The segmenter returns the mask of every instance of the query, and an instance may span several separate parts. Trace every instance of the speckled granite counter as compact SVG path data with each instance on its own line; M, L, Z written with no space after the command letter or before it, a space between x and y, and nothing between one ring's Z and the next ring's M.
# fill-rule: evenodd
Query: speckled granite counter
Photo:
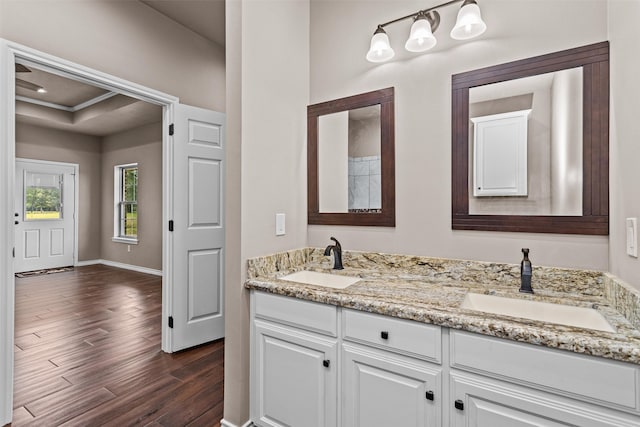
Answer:
M246 287L271 293L453 328L518 341L633 363L640 364L640 293L611 275L598 272L534 266L533 286L536 294L528 295L519 293L519 265L452 260L412 256L344 251L343 256L344 271L331 270L332 262L321 249L305 248L252 259L248 263ZM459 308L467 292L481 293L596 308L617 331L612 333L478 312ZM360 281L344 289L336 289L278 280L285 275L298 270L309 270L360 277Z

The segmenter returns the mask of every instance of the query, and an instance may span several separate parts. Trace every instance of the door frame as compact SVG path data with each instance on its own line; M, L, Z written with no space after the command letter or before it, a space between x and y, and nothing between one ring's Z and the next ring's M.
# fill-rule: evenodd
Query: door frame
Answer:
M73 163L53 161L23 158L15 157L14 166L16 162L22 162L65 167L72 167L74 171L74 216L73 220L74 224L74 231L73 264L74 266L78 264L78 254L79 238L78 233L79 231L78 226L79 192L79 164ZM15 231L14 233L14 240L15 238ZM15 192L14 194L14 200L15 198Z
M14 226L13 220L15 181L15 62L46 69L47 71L110 90L163 107L162 143L163 195L163 224L167 224L173 213L172 167L173 163L172 152L173 139L169 134L169 124L173 122L175 105L180 101L177 97L50 55L5 39L0 39L0 168L4 173L0 172L0 242L6 242L10 244L0 245L0 397L0 425L10 423L12 418L13 399L14 327L15 282L13 268ZM172 346L170 328L165 320L171 314L172 266L172 251L173 245L171 233L163 225L162 272L162 351L171 352Z

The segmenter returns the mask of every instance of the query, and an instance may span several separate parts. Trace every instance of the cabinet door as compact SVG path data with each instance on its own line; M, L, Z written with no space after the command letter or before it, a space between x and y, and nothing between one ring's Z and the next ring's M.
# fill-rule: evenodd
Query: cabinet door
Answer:
M342 347L343 377L343 426L356 427L378 427L399 426L408 427L441 426L441 371L439 366L420 360L393 354L385 351L344 343Z
M337 343L335 339L325 338L319 335L254 319L254 391L255 404L252 410L252 420L262 426L321 427L337 425Z
M572 426L589 427L640 426L640 417L611 410L606 408L575 401L571 399L558 396L488 378L451 371L451 426L456 427L531 427L535 426L546 427Z

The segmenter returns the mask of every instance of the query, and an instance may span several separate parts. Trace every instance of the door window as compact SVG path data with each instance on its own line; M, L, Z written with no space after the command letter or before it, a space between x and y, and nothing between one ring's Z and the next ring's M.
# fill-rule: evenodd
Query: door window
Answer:
M24 221L51 220L59 220L63 219L62 193L63 175L47 173L25 171L24 188Z

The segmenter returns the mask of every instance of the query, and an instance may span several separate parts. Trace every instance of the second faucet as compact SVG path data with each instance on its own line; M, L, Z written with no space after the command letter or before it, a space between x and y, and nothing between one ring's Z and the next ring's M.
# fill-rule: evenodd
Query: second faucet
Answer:
M342 255L341 246L338 240L334 237L329 238L336 244L327 246L324 252L324 256L329 256L333 250L334 261L334 265L333 269L339 270L343 270L342 259Z

